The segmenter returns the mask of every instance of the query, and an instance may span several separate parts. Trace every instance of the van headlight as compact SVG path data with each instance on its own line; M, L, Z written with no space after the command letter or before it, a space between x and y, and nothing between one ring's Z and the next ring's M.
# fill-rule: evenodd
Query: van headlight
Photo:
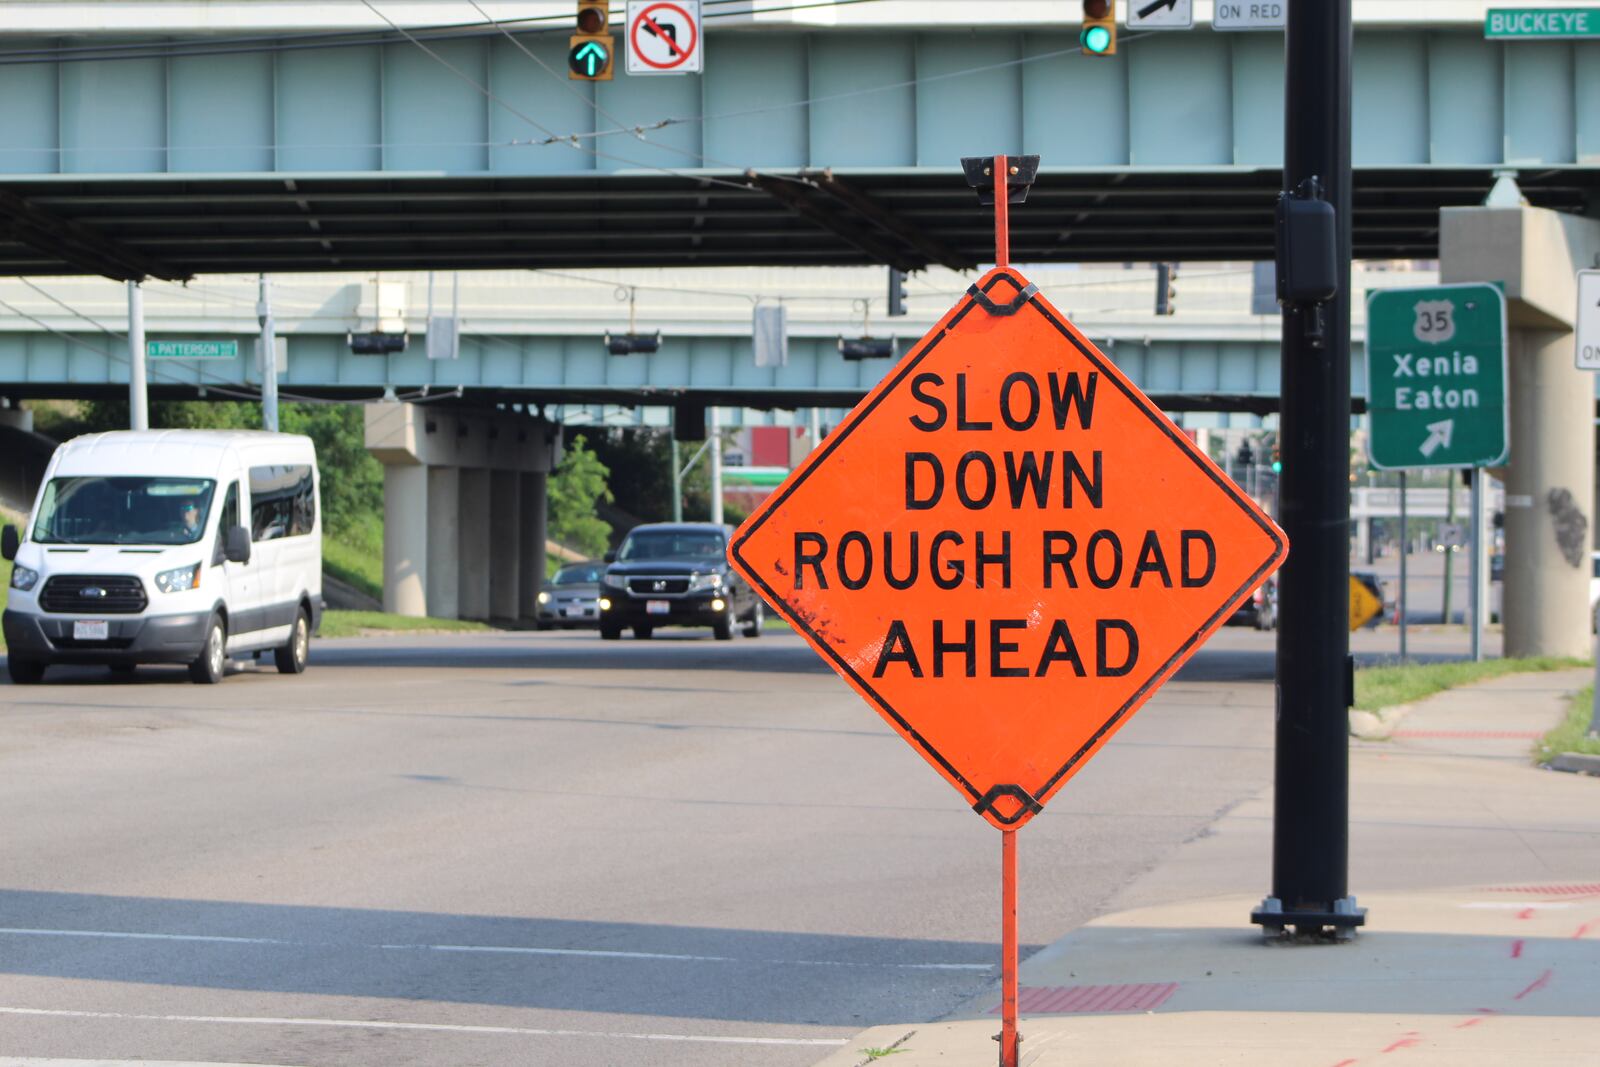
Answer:
M542 605L550 603L551 597L549 591L540 591L537 596L537 602Z
M24 592L31 591L37 583L39 578L39 572L30 568L17 564L13 568L9 586Z
M715 573L710 574L696 574L691 576L688 588L688 592L715 591L720 590L722 585L722 575Z
M155 584L160 591L169 593L197 588L199 584L201 563L197 563L184 567L176 568L159 573L155 577Z

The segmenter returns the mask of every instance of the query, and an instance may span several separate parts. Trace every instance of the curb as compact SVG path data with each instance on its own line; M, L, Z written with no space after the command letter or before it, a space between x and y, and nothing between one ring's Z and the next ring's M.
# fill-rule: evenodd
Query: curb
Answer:
M1546 766L1554 770L1600 777L1600 756L1574 753L1561 753L1554 756Z
M1400 722L1414 708L1410 703L1388 707L1373 711L1350 709L1348 713L1350 735L1358 739L1368 741L1387 741Z

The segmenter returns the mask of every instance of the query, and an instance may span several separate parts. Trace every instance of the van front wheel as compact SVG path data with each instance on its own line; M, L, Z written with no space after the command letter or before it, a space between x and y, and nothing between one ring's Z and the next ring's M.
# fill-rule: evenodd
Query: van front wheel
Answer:
M192 681L198 684L217 684L223 679L226 665L225 640L225 630L221 617L213 614L207 627L206 636L200 655L189 665L189 673Z
M302 674L307 666L309 651L310 623L306 612L302 608L297 614L288 643L274 650L274 658L278 672L282 674Z
M45 664L40 661L23 658L13 654L7 658L8 673L12 683L16 685L32 685L37 684L42 680L45 670Z

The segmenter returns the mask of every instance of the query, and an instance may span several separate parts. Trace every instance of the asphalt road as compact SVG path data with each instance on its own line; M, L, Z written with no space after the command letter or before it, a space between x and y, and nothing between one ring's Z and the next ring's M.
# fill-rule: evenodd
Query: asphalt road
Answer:
M126 685L97 670L62 671L37 689L0 687L0 1053L18 1056L247 1062L330 1067L494 1065L804 1065L820 1060L869 1024L939 1016L994 983L998 935L998 836L791 634L725 643L670 633L650 642L603 643L588 633L500 634L318 642L304 677L247 668L211 689L153 667ZM1021 834L1021 929L1026 953L1090 918L1121 888L1271 779L1273 635L1229 628L1212 641Z

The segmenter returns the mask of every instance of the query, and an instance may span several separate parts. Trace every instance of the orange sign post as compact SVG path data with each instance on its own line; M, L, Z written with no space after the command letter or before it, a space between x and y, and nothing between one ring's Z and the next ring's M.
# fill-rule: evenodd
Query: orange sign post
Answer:
M1002 1065L1016 1064L1016 828L1030 820L1285 558L1288 543L1276 525L1095 346L1006 261L1007 157L993 158L998 265L982 277L737 531L729 550L732 563L840 675L987 820L1002 831Z

